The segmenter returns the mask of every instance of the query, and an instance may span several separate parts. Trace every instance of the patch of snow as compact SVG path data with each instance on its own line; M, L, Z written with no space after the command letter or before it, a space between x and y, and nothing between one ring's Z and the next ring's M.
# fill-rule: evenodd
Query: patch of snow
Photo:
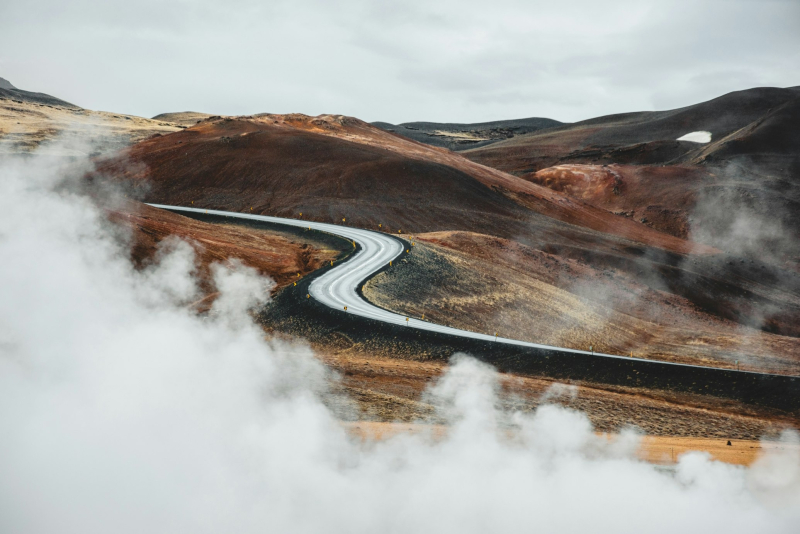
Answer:
M679 141L686 141L698 143L710 143L712 135L711 132L705 131L696 131L687 134L677 139Z

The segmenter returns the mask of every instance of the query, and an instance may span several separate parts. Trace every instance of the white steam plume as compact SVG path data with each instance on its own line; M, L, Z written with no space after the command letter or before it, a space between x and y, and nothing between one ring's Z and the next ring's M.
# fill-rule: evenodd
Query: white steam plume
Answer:
M497 374L487 366L461 356L429 394L454 425L442 440L406 435L366 445L349 437L320 399L329 376L307 349L264 340L264 333L246 317L246 309L267 299L265 283L241 267L214 269L221 295L215 313L202 320L184 304L194 296L193 263L181 245L162 251L160 263L137 273L98 209L63 185L61 173L33 160L3 160L0 170L0 533L18 533L301 532L438 532L682 532L796 532L800 519L800 469L795 448L765 459L751 470L717 463L698 453L682 457L674 477L632 458L631 436L614 446L593 435L584 415L549 405L530 415L497 413ZM503 420L517 427L511 438Z

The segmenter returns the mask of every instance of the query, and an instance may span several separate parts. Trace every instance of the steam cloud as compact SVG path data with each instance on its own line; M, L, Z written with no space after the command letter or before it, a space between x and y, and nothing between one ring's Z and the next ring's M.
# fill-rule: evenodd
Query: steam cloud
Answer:
M793 447L766 457L751 469L719 464L696 452L682 457L673 476L631 457L637 441L633 433L611 444L595 436L585 416L550 404L530 415L499 413L497 374L490 368L462 355L429 394L453 425L444 439L405 435L377 443L364 443L349 437L321 400L332 378L307 348L269 341L245 311L267 299L269 285L241 266L219 266L213 271L221 295L215 311L203 320L185 305L197 294L190 248L174 242L161 251L159 262L140 272L131 267L125 246L92 202L72 191L65 170L40 159L7 159L0 163L0 498L0 531L5 533L280 532L726 532L796 532L800 515L800 462Z

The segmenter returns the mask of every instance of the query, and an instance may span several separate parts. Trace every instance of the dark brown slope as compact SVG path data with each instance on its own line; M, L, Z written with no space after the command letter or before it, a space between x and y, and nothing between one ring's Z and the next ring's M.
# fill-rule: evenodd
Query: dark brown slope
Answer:
M311 217L319 221L342 222L375 229L380 224L393 231L469 230L508 237L523 236L544 240L569 241L594 248L600 243L607 249L639 243L679 253L711 251L652 229L502 172L475 163L446 150L437 149L396 136L352 118L327 116L314 118L296 115L208 120L175 135L153 138L131 148L127 160L109 161L101 169L146 185L148 201L263 213L275 215Z
M601 117L518 137L484 147L466 151L462 154L473 160L515 174L530 173L558 163L618 163L651 164L684 161L691 159L701 147L697 143L675 141L680 137L694 131L710 131L714 140L721 139L761 118L775 109L800 96L800 88L758 88L730 93L707 102L674 110L654 112L638 112Z
M690 108L656 114L633 114L597 119L498 144L486 149L467 152L468 156L518 174L527 180L674 235L711 245L729 254L723 262L694 267L709 277L742 289L742 293L708 285L708 296L718 295L717 305L703 308L717 316L751 325L766 331L797 337L798 303L800 292L800 217L800 96L795 89L760 89L736 93ZM709 130L717 135L708 145L671 141L667 138L694 130ZM765 290L778 300L762 306L745 294L755 288L756 293ZM677 286L692 287L686 266ZM691 288L695 304L702 285ZM742 321L743 309L752 319ZM643 143L626 146L636 138Z
M476 217L471 223L490 227L521 217L521 209L506 197L488 189L475 178L445 165L409 158L381 148L352 142L299 129L243 120L222 121L201 124L178 135L151 140L134 147L130 157L146 164L149 171L147 177L152 188L146 196L150 201L209 207L295 217L302 213L317 220L335 222L347 218L350 224L374 227L381 223L393 229L403 228L409 230L440 224L464 226L467 212Z
M759 166L762 170L797 178L800 174L800 90L797 97L777 107L743 127L703 148L696 159L696 163L728 162L740 160L744 160Z

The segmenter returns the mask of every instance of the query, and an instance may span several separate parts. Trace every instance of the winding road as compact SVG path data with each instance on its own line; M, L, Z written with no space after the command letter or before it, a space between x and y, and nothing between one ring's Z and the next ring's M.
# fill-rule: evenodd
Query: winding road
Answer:
M359 295L358 288L369 276L406 253L404 242L390 235L373 231L325 223L244 213L156 204L148 205L175 212L188 212L252 220L303 228L309 228L342 237L358 244L360 248L355 255L311 282L310 287L310 296L328 307L347 313L397 325L455 336L496 343L604 358L642 362L642 359L545 345L453 328L394 313L371 304ZM687 368L724 370L724 369L654 360L645 360L650 363ZM773 376L768 374L737 370L737 373Z

